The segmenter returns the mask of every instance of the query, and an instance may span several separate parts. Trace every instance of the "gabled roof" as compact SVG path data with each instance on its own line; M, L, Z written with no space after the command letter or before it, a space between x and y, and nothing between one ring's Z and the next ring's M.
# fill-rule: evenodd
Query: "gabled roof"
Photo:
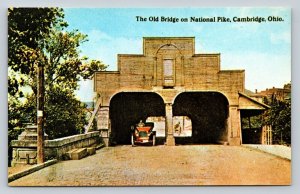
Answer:
M243 93L239 92L239 109L246 110L263 110L271 108L271 107L252 98Z

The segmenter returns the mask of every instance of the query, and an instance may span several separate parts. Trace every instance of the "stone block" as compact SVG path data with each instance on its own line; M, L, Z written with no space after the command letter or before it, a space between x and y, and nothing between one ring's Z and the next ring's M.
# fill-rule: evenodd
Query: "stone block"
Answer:
M86 155L87 157L88 152L87 154L87 149L85 148L81 148L79 149L71 150L73 151L69 153L70 159L73 160L79 160L85 157Z
M94 147L88 147L87 150L88 155L92 155L96 154L96 148Z
M78 149L73 149L71 150L67 152L66 151L65 158L63 159L70 160L72 157L72 153L76 151Z
M26 150L19 149L19 157L22 159L35 159L37 157L37 153L36 150L30 150L24 149Z

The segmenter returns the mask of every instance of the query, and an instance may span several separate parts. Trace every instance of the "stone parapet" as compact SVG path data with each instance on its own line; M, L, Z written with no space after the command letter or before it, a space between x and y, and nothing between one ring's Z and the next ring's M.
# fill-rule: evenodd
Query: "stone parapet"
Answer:
M96 147L100 142L100 132L96 131L97 132L91 132L84 134L75 135L57 139L51 140L44 140L45 158L46 160L56 158L54 159L62 160L67 152L73 149L77 148ZM33 140L14 140L10 143L13 149L13 153L12 166L23 164L36 164L37 162L36 155L37 157L37 141Z

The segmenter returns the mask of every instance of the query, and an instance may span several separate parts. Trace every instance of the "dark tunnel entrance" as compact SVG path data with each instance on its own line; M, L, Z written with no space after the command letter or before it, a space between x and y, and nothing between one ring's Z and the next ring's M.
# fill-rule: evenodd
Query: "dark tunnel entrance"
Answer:
M178 95L175 100L173 107L173 116L188 116L192 121L192 137L176 137L174 141L178 144L216 144L223 143L227 141L227 126L228 110L229 104L227 98L223 94L216 92L185 92Z
M117 94L111 99L110 104L111 133L111 142L114 144L131 144L131 136L130 127L135 124L136 124L141 120L146 121L147 117L154 116L165 116L165 107L163 99L159 95L155 93L149 92L122 92Z

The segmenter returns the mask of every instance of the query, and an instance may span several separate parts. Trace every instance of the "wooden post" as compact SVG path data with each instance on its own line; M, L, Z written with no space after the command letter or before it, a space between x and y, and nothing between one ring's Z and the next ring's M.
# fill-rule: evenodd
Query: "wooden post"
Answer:
M44 162L44 134L43 125L44 105L44 69L43 65L39 64L38 66L37 81L38 79L37 90L37 136L37 163L39 164Z
M269 125L270 133L270 145L274 144L273 143L272 138L273 140L272 135L272 125Z

